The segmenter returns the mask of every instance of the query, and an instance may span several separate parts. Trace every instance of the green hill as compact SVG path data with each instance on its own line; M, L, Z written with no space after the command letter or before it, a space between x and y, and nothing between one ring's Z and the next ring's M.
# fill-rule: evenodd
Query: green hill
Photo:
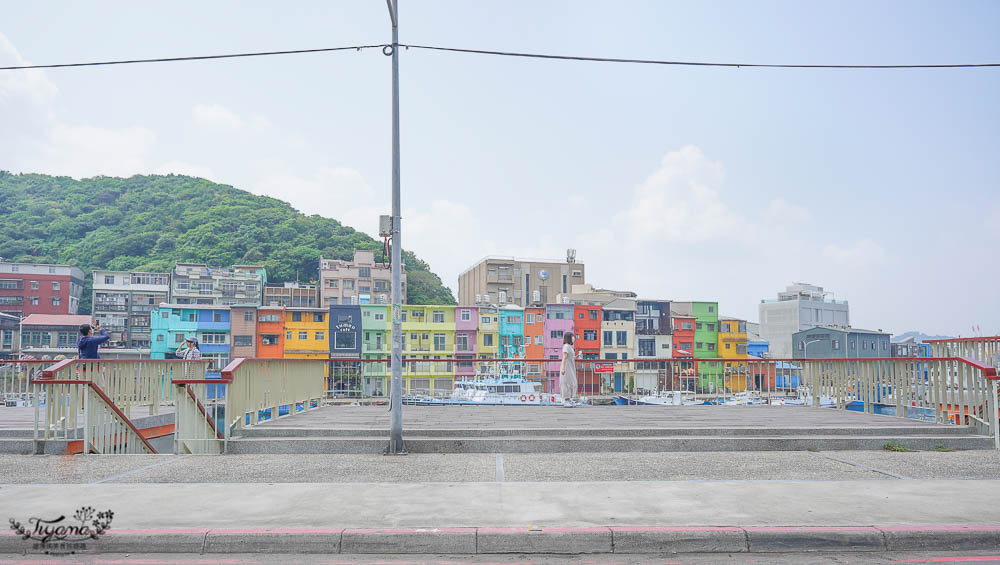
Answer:
M12 174L0 170L0 257L15 261L59 263L79 266L88 276L80 311L90 312L91 269L170 271L176 261L206 263L217 267L238 264L264 264L270 282L313 281L318 277L318 258L351 259L355 249L375 250L377 259L382 257L382 243L333 219L299 213L286 202L193 177L173 175L164 176L100 177L80 180L37 174ZM453 294L423 261L404 251L409 304L455 304Z

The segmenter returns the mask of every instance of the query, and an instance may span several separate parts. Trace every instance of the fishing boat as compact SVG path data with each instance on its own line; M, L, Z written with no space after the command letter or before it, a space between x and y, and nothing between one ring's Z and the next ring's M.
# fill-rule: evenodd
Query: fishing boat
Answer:
M654 394L641 396L635 399L627 397L623 395L618 395L614 399L616 405L642 405L665 406L696 405L704 404L702 401L697 400L695 393L688 391L661 391Z
M563 397L559 394L543 392L542 383L527 380L518 376L494 378L480 378L456 381L451 395L445 398L415 395L403 396L403 403L410 405L487 405L532 406L563 405Z

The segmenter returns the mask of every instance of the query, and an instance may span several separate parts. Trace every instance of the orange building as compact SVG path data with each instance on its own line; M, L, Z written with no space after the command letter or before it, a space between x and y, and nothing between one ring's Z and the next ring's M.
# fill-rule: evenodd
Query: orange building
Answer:
M601 305L575 305L574 313L575 349L585 359L600 359L602 309Z
M284 358L285 333L284 324L284 306L263 306L258 308L257 339L257 348L256 355L260 358Z
M524 334L525 356L528 359L542 359L545 357L544 352L544 329L545 309L540 307L527 307L524 312ZM531 378L541 379L542 375L542 364L538 362L527 364L527 376Z

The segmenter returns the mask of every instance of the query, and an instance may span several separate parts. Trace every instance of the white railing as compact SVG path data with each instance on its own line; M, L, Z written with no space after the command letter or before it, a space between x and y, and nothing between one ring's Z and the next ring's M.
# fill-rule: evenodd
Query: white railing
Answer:
M39 377L31 380L32 393L37 400L34 404L35 420L35 442L57 441L82 442L77 446L67 444L67 452L99 453L106 454L157 453L131 420L133 407L145 407L148 415L158 414L161 406L172 403L173 388L169 383L174 374L204 375L207 362L199 361L109 360L74 360L61 361L45 369Z
M232 361L222 372L220 379L174 379L178 399L175 435L178 453L225 453L228 440L242 428L284 416L292 417L299 412L320 406L325 393L325 380L329 359L245 359L240 358Z
M959 338L929 341L933 357L958 357L975 360L995 368L1000 368L1000 336L991 336L989 337Z
M52 361L32 360L0 360L0 405L19 406L28 406L32 404L30 381L41 376L41 372L49 365L52 365Z

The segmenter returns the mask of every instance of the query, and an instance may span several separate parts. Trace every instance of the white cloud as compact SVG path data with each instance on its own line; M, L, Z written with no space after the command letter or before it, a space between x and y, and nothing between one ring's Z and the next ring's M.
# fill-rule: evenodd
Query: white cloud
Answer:
M835 244L829 244L824 247L822 253L824 257L829 259L841 266L848 267L862 267L877 264L883 261L885 257L885 252L882 247L870 239L861 239L850 247L845 247Z
M196 124L204 126L235 129L243 126L243 120L236 114L224 106L219 104L198 104L193 107L192 111L192 115Z
M781 223L801 223L810 219L811 215L807 208L789 202L782 197L778 197L770 201L767 210L766 218L771 221Z

